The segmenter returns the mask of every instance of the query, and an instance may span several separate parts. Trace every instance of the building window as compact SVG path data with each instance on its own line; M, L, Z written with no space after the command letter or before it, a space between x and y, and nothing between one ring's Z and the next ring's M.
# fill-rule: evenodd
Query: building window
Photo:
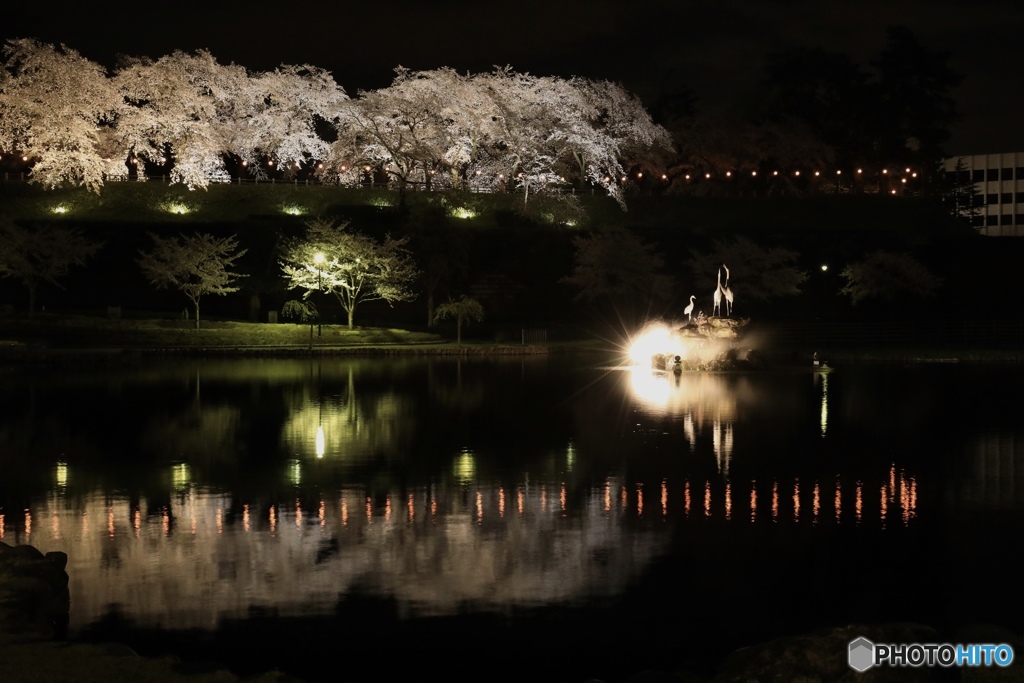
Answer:
M1024 203L1024 192L1018 192L1015 194L1016 202L1019 203Z
M1019 214L1016 215L1015 225L1024 225L1024 214Z
M978 192L973 195L973 206L979 207L984 205L984 196Z
M1000 224L1005 226L1013 224L1013 214L1002 214L1000 218Z
M978 227L982 227L985 222L985 217L978 215L971 217L972 226Z
M986 219L986 226L990 227L998 225L998 215L989 215L985 217Z
M1016 179L1020 180L1024 179L1024 167L1016 167L1016 176L1015 174Z
M1003 180L1013 180L1013 168L1003 168L1001 172L1001 176Z
M986 195L986 204L993 205L998 204L998 193L990 193Z
M1003 204L1011 204L1013 201L1013 193L1007 192L1001 194L1000 201Z
M977 169L973 171L973 182L985 182L985 171L981 169Z
M986 176L987 181L999 181L999 169L987 169Z

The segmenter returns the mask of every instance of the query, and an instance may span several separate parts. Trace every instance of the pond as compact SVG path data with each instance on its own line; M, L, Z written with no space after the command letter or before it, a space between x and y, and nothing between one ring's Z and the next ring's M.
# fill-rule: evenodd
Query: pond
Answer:
M515 358L150 359L84 367L7 368L0 396L0 540L67 552L72 601L70 637L79 640L121 640L144 654L224 662L243 675L277 668L308 680L390 680L429 672L453 680L620 680L644 669L706 669L730 651L774 637L856 622L917 621L951 634L960 625L981 621L1024 630L1019 602L999 597L1019 581L1014 548L1024 526L1024 427L1019 419L1021 367L954 364L849 366L665 375L591 354Z

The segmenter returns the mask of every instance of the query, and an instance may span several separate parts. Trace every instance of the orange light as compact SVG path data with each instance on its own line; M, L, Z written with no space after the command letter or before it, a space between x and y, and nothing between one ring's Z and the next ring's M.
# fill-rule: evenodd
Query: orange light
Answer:
M666 174L662 174L661 178L663 179L661 180L667 180L667 176Z
M711 177L710 173L706 173L705 176L706 179L709 179Z
M882 172L883 174L887 174L888 173L887 169L883 169Z
M757 176L757 171L752 171L751 175L753 176Z
M772 173L774 174L772 175L777 176L779 172L777 170Z
M643 177L643 173L642 172L638 172L637 174L637 178L639 179Z
M795 175L798 176L800 175L800 171L798 169L796 172L795 170Z
M814 174L816 177L821 175L819 171L815 171Z
M862 169L858 168L857 171L858 174L862 174Z
M726 173L726 177L731 177L731 171L727 171Z

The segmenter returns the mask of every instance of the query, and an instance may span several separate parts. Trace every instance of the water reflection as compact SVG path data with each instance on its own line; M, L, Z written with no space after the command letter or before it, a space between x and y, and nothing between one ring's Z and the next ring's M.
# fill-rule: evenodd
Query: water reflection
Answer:
M1024 507L1021 432L1008 428L939 437L920 446L926 414L919 402L892 433L875 424L866 442L863 425L899 403L899 382L865 388L856 377L702 373L672 376L644 371L608 371L596 365L338 360L184 364L136 372L10 377L0 418L0 463L7 478L0 499L0 540L68 552L75 629L97 622L114 609L140 625L212 629L225 617L245 618L254 611L283 615L331 614L345 596L356 593L391 599L403 617L501 612L536 606L582 604L613 598L648 580L657 562L691 553L694 539L711 539L742 554L744 544L780 533L828 538L855 532L860 540L910 533L941 522L943 506L1017 512ZM714 545L700 560L704 566L727 565L728 552Z

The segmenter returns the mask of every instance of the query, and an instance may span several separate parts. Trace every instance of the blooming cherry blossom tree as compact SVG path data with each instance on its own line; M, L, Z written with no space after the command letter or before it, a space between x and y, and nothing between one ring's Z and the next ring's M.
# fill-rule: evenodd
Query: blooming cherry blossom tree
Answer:
M9 40L3 49L4 65L0 72L0 139L6 149L15 148L34 162L30 179L51 189L67 182L98 193L105 178L126 176L125 156L111 151L105 128L115 119L120 109L116 91L108 80L104 69L65 46L54 47L31 39Z

